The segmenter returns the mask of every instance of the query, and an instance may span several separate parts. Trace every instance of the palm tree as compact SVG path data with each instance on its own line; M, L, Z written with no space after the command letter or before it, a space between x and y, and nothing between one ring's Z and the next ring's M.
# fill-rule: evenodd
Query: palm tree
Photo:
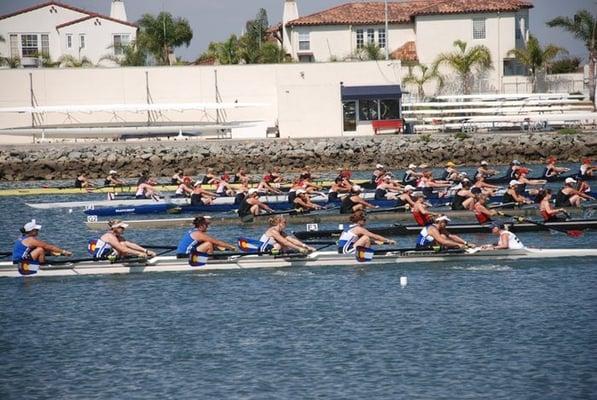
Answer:
M240 61L240 57L239 40L236 35L232 34L226 41L222 42L212 42L209 44L207 52L202 55L202 57L213 57L217 60L219 64L225 65L234 64L238 64Z
M261 8L258 12L255 19L247 21L246 26L246 33L239 39L240 53L241 58L248 64L260 63L262 46L264 45L267 35L267 30L269 26L267 13L265 9Z
M403 78L402 83L404 85L411 85L417 88L419 100L421 100L425 97L424 86L425 84L434 80L438 81L438 89L442 88L444 84L444 77L439 73L438 66L435 64L431 66L421 64L417 64L413 66L409 66L409 73ZM420 72L417 74L413 71L416 66Z
M456 40L453 45L459 50L449 53L441 53L437 58L434 64L438 66L446 64L455 71L461 81L464 94L470 94L474 80L474 73L480 73L493 68L493 65L489 49L483 45L474 46L467 50L467 43L460 40Z
M137 38L138 45L152 54L158 64L165 65L170 65L170 54L174 48L184 45L188 47L193 37L193 33L188 21L183 18L174 18L169 12L162 12L156 17L150 14L144 14L138 22L139 28L139 32Z
M374 43L367 43L362 47L356 50L355 54L358 60L364 61L369 60L380 60L384 57L382 53L381 48Z
M537 38L531 35L530 36L524 48L516 49L512 49L506 54L510 57L513 57L528 69L532 78L532 89L533 93L536 92L537 87L537 74L541 71L547 69L558 54L566 50L551 44L543 48L542 48Z
M260 63L272 64L273 63L283 63L287 61L286 53L283 48L274 43L270 42L267 42L262 45L260 52Z
M145 66L147 63L147 55L146 50L139 47L136 41L132 41L125 45L110 46L109 48L114 48L120 49L120 55L110 54L105 55L101 57L99 61L108 60L113 62L121 66Z
M559 27L573 34L578 39L583 41L589 53L589 90L590 98L593 103L595 109L595 90L596 86L595 79L595 68L597 61L597 49L596 45L597 27L597 18L586 10L581 10L576 13L572 19L568 17L558 17L546 23L551 27Z
M59 66L62 68L73 68L90 67L95 65L86 57L82 57L80 60L71 55L62 55L58 60Z

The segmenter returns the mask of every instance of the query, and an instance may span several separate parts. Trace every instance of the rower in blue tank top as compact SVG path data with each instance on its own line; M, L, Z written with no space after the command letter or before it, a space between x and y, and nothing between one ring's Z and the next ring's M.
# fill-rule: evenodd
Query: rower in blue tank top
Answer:
M179 242L177 249L177 258L186 258L194 251L202 253L212 254L215 248L218 248L232 250L236 250L236 247L230 244L217 239L207 234L207 231L211 222L211 217L207 216L202 216L194 218L193 222L194 228L185 233Z
M21 229L22 236L15 241L12 254L12 261L15 265L25 261L43 265L46 260L46 253L56 253L60 255L70 256L73 253L43 241L38 238L41 225L38 225L34 219L26 224Z
M382 244L395 244L395 241L373 233L365 228L366 219L365 215L361 210L352 214L350 218L351 225L343 231L339 239L338 246L338 253L342 254L353 253L357 247L370 247L373 240Z
M315 251L316 249L307 245L296 238L286 234L285 229L287 226L287 220L282 216L275 216L269 219L269 227L260 239L260 251L265 252L271 251L284 252L295 250L302 253L307 253Z
M474 246L463 239L456 235L450 234L447 230L447 224L451 221L446 215L436 218L434 223L426 226L421 230L417 238L416 244L416 248L422 250L427 249L431 249L436 246L441 246L442 249L454 249L452 248L463 249L469 246Z

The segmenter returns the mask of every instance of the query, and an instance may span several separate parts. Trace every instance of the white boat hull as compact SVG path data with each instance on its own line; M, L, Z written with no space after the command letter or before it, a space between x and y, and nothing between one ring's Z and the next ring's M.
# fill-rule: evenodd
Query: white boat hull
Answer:
M202 272L225 270L302 267L372 266L377 265L397 265L418 263L486 260L495 260L540 259L574 257L597 257L597 249L538 249L529 248L518 250L499 250L485 251L476 249L470 252L457 253L453 252L443 254L432 251L415 251L393 252L376 256L372 261L364 263L358 262L353 255L344 255L333 252L317 252L304 256L281 256L277 257L253 255L233 256L223 259L208 260L208 264L201 267L190 267L186 260L173 257L156 257L145 262L117 263L110 263L106 261L95 262L91 261L56 266L48 265L41 268L38 273L26 277L40 277L83 275L123 274L153 272L187 272L191 271ZM0 277L22 277L18 271L16 266L4 261L0 266Z

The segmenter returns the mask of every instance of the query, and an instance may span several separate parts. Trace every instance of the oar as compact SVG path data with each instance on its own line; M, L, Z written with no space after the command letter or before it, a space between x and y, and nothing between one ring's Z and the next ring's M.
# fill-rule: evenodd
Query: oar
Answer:
M162 250L176 250L177 248L177 246L170 246L156 245L152 245L148 244L146 245L139 245L142 247L151 249Z
M388 208L380 208L369 210L368 209L367 214L381 213L386 212L391 212L405 210L409 208L409 206L405 205L403 206L394 207Z
M551 227L543 223L535 221L525 218L504 213L501 214L505 216L512 218L520 222L524 222L533 224L545 228L545 229L565 233L567 236L577 238L583 236L584 232L577 230L568 230L561 228Z
M12 254L12 252L0 252L0 258L6 258L11 256Z

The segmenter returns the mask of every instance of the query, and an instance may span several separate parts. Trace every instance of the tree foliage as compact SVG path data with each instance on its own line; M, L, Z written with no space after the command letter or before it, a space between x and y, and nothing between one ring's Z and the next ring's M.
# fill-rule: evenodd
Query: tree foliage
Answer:
M137 41L131 41L130 43L123 45L110 46L109 48L118 49L121 54L118 55L114 54L108 54L101 57L99 61L106 60L111 61L121 66L143 66L147 65L147 50L139 46Z
M537 88L537 75L539 72L547 70L547 69L558 54L565 52L565 50L552 44L542 47L536 37L530 35L528 40L524 48L511 49L507 52L508 56L513 57L520 63L526 67L532 78L533 93Z
M574 73L578 71L580 67L582 61L580 57L566 57L554 61L551 63L550 72L554 74L559 74Z
M413 86L417 88L419 100L422 100L425 96L424 85L432 81L437 81L439 90L444 84L444 77L440 74L439 69L437 64L429 66L424 64L416 64L413 66L408 66L409 72L402 80L402 84L406 86ZM414 71L418 69L418 73Z
M489 49L483 45L474 46L467 49L468 46L466 42L460 40L456 40L453 45L458 49L449 53L441 53L436 59L434 64L438 67L442 65L446 65L456 73L462 85L462 92L465 94L470 94L473 86L475 73L480 73L493 68L493 63Z
M138 22L139 28L137 39L137 46L153 56L156 62L161 65L170 65L170 55L174 49L183 45L188 47L193 37L193 33L188 21L183 18L174 18L170 12L162 12L156 17L150 14L144 14Z
M95 65L86 57L83 57L79 59L67 54L62 56L58 60L58 65L63 68L72 68L91 67Z

